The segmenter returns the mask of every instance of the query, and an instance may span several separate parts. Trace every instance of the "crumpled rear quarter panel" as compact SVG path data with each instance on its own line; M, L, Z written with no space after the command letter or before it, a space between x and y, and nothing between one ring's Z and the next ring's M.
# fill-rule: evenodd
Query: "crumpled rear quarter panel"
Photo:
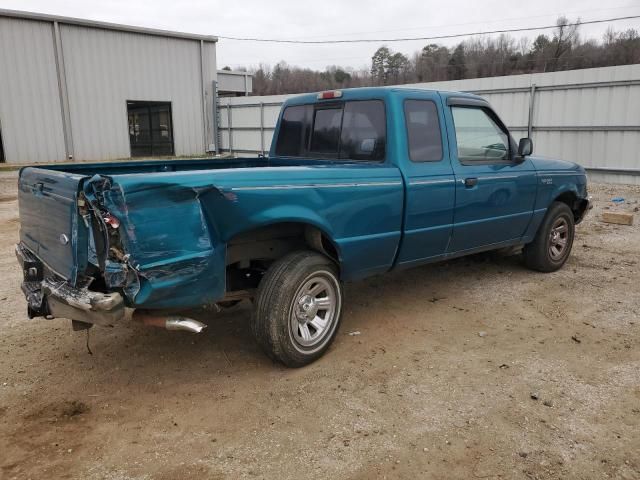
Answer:
M121 239L126 252L131 255L129 263L137 269L140 279L140 289L134 295L133 306L155 308L187 307L213 302L225 293L224 269L219 268L224 262L225 249L217 241L217 236L212 233L212 224L206 218L202 206L208 196L219 194L214 188L171 182L155 183L152 176L147 182L142 177L137 181L118 183L117 179L112 188L105 196L106 207L121 220Z
M318 227L335 242L341 262L343 278L347 280L385 271L391 268L400 237L403 202L402 180L397 168L380 165L344 166L276 167L144 174L114 175L112 188L105 196L106 207L121 220L121 235L125 250L131 255L130 264L137 268L140 278L140 289L131 302L134 307L159 308L190 307L217 301L224 296L226 243L235 235L266 225L283 222L304 222Z

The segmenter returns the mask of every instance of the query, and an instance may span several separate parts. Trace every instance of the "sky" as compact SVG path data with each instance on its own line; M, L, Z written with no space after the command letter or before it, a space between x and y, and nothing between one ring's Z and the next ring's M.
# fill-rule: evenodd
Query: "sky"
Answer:
M565 14L571 21L579 18L584 21L640 14L640 0L538 0L534 2L520 2L512 0L369 0L328 0L312 2L301 0L239 0L233 1L193 0L0 0L0 8L46 13L139 26L210 35L308 40L432 36L502 29L552 25L559 15ZM321 70L330 65L360 69L369 67L371 56L382 43L315 45L300 45L259 43L220 39L217 47L218 67L255 67L261 64L276 65L280 60L292 65ZM620 31L629 27L640 30L640 18L601 24L581 26L581 37L601 39L609 25ZM392 50L411 55L430 41L408 41L387 44ZM518 38L524 35L533 38L543 32L524 32L512 34ZM449 46L455 45L460 39L436 42Z

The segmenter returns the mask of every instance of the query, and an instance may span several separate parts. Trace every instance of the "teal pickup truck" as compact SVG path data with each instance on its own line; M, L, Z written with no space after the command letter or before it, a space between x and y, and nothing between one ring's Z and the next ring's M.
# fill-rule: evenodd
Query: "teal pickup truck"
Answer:
M19 176L20 241L15 250L24 272L23 291L27 300L29 317L70 318L75 329L117 324L132 315L146 324L181 330L200 331L205 325L174 312L207 305L225 307L247 297L254 303L253 333L267 354L289 366L302 366L322 356L337 333L344 301L342 282L488 250L508 248L521 252L528 268L549 273L561 267L570 255L576 225L590 208L585 170L574 163L532 157L532 140L523 137L517 144L501 120L483 98L469 94L401 88L362 88L303 95L289 100L283 106L268 157L226 159L133 161L125 163L83 164L23 168Z

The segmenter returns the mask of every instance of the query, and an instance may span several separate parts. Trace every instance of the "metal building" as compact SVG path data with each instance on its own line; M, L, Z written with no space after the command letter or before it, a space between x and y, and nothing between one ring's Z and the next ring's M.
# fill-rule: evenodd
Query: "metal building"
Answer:
M196 35L24 12L0 10L0 160L9 163L27 163L78 160L104 160L142 156L169 155L198 155L215 149L214 104L216 73L216 37Z

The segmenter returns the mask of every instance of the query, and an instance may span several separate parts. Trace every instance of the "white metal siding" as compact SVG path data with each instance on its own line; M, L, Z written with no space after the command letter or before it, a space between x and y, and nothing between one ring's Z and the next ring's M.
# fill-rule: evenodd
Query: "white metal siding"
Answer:
M62 121L62 116L56 70L53 39L53 23L5 18L0 17L0 126L6 162L16 163L62 161L66 157Z
M231 72L222 70L218 72L218 90L222 93L230 92L243 93L252 91L252 75L247 73Z
M533 120L534 150L536 154L570 160L590 168L640 170L640 71L640 65L619 66L569 71L405 85L407 87L443 90L477 92L488 100L511 129L516 139L526 136L531 86L535 85ZM223 149L229 149L228 112L224 105L231 105L232 127L231 140L233 152L260 151L260 103L277 105L264 107L264 122L263 127L265 151L269 148L279 106L289 96L261 96L263 97L226 98L221 100L221 136ZM604 174L592 174L614 181L640 182L640 176ZM625 84L604 85L600 83L625 82Z
M191 155L204 153L202 90L200 63L200 41L188 40L106 30L69 25L61 25L61 32L67 83L75 159L82 160L98 160L130 157L126 100L171 102L175 155ZM215 66L215 57L211 60Z
M208 135L206 140L207 142L207 151L215 151L214 124L214 83L217 78L217 69L216 44L209 42L203 42L204 52L203 56L204 60L204 70L205 110L205 118Z

